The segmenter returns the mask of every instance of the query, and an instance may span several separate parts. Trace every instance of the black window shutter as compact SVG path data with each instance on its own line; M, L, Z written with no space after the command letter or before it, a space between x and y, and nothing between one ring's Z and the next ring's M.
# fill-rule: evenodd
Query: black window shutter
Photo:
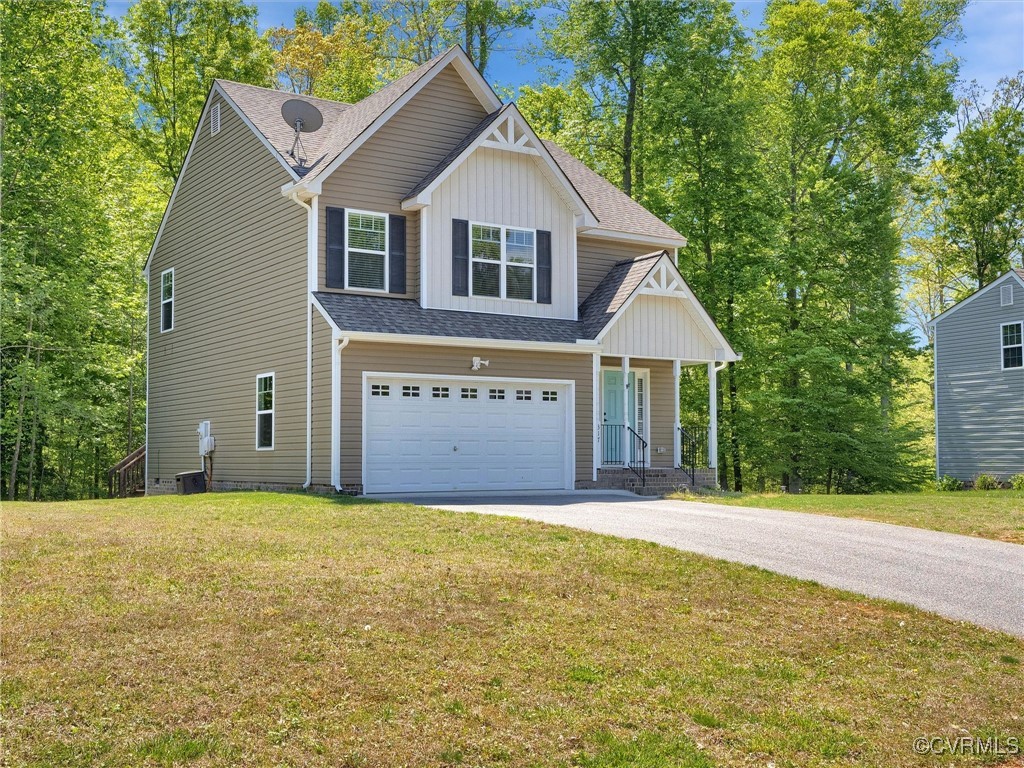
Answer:
M452 291L454 296L469 296L469 224L467 220L453 219L452 224Z
M536 234L537 238L537 302L543 304L552 304L552 291L551 232L538 230Z
M327 207L326 212L326 272L325 283L327 287L338 288L345 288L345 261L344 257L345 225L345 212L343 208L337 208Z
M399 215L389 215L389 292L395 294L406 294L406 217Z

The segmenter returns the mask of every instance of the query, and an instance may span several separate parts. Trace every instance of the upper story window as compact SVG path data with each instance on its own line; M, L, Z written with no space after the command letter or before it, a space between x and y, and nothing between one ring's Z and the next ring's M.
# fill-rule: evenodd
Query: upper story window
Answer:
M162 333L173 329L174 321L174 270L172 268L162 272L160 280L160 327Z
M475 297L488 297L534 301L536 294L536 234L534 230L474 223L470 233L471 295Z
M1002 369L1024 368L1024 322L1007 323L1001 326Z
M346 213L346 230L345 247L346 269L346 288L384 291L388 291L388 215L348 209Z

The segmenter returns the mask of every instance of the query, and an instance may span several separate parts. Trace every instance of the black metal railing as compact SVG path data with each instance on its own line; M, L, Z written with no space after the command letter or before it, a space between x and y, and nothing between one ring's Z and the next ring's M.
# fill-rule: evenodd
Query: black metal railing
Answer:
M648 443L631 427L621 424L610 424L606 423L602 425L601 438L601 458L603 466L619 466L629 469L645 484L646 480L647 451Z
M685 427L680 425L678 428L680 436L680 468L690 476L691 484L695 483L696 468L709 466L707 449L708 439L707 427L701 426L693 426Z
M647 448L648 444L633 428L629 427L628 429L630 445L630 459L627 466L641 481L642 486L646 485Z

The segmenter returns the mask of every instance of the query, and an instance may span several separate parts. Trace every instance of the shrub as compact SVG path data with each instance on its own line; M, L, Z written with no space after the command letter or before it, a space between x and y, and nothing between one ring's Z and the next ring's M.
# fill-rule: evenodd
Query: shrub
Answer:
M1009 481L1011 488L1016 491L1024 491L1024 473L1020 473L1012 476Z
M963 490L964 486L963 482L958 479L948 475L943 475L936 483L936 490L941 492L958 491Z
M977 476L974 480L974 489L981 491L994 490L1000 487L999 481L994 477L990 475L982 473Z

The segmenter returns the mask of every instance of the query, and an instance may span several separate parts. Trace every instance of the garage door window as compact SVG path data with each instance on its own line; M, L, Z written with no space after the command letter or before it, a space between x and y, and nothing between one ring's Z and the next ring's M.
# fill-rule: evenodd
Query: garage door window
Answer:
M461 388L461 395L462 399L472 399L474 400L478 398L478 392L477 388Z
M525 390L518 389L516 392L516 401L532 401L532 390Z
M450 397L450 391L449 387L432 387L432 398L447 399Z
M542 400L546 402L554 402L558 400L558 395L557 391L549 391L545 390L542 394Z
M504 389L489 389L489 400L505 400L505 394L506 394Z
M420 395L420 387L411 385L404 385L402 388L402 397L414 397L418 398Z

